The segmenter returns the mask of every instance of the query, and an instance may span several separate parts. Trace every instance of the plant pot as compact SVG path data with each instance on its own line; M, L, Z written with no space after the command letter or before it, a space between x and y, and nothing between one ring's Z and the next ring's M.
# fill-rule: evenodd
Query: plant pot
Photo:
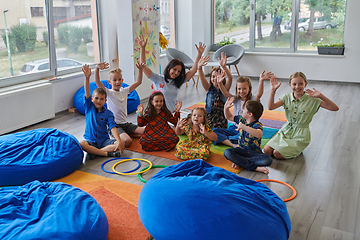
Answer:
M318 54L335 55L343 55L344 53L344 48L346 47L317 47L318 49Z

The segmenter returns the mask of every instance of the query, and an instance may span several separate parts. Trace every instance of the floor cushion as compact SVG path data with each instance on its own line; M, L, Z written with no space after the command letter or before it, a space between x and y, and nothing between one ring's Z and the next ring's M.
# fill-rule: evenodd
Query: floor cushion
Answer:
M74 107L82 114L84 115L85 114L84 105L85 98L84 97L85 93L84 91L84 87L81 87L75 94L73 100ZM127 103L127 112L130 113L136 111L138 106L140 103L140 98L138 94L134 89L133 91L128 94ZM93 92L97 87L97 86L95 82L91 82L90 84L90 88L91 94L91 96ZM108 82L107 80L103 80L101 81L106 88L111 89L112 87ZM122 87L128 87L129 85L123 82ZM107 103L103 106L107 107Z
M22 185L34 180L45 181L51 181L65 176L75 171L82 162L83 158L83 151L78 141L74 136L56 129L45 128L38 129L0 136L0 186L9 185Z
M59 239L68 240L78 240L82 239L87 240L103 240L107 239L108 231L108 222L105 214L103 210L93 197L87 193L79 189L64 183L56 182L56 183L34 181L22 186L10 187L4 187L0 189L0 224L1 228L0 235L0 239L5 240L24 239L28 240L37 239L55 240Z
M267 187L261 183L240 177L235 174L209 164L201 160L191 160L165 168L152 177L143 187L139 197L138 210L141 221L149 233L157 240L180 239L215 239L252 239L283 240L288 239L291 227L290 220L285 203Z

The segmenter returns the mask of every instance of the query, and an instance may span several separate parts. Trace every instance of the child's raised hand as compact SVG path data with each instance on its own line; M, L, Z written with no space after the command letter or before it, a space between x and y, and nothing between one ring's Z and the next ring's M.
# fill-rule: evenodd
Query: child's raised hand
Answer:
M176 112L180 112L180 110L182 106L182 101L177 101L177 103L175 103L175 110Z
M82 68L82 70L86 78L89 78L91 75L91 70L89 66L90 65L84 64Z
M234 97L230 97L230 99L229 97L224 105L224 108L228 109L232 106L234 101Z
M239 131L243 128L244 124L243 125L240 121L236 130L237 131Z
M144 109L143 104L140 104L137 108L137 110L139 114L139 116L142 116L143 114Z
M176 127L180 129L182 129L186 124L187 126L187 118L182 118L184 119L179 120Z
M320 98L321 94L322 96L321 92L320 92L314 88L312 89L314 90L308 89L306 89L305 92L310 96L314 98Z
M271 92L275 93L278 88L279 88L282 83L283 82L278 82L278 80L276 76L274 76L270 78L270 80Z
M221 58L218 58L220 66L224 69L226 66L227 58L226 53L222 52L221 53Z
M202 123L200 123L199 126L200 132L201 134L205 134L205 125Z
M142 49L143 48L146 47L148 39L148 37L145 41L144 38L141 34L140 36L138 36L135 40L135 44L139 45Z
M265 73L265 69L260 75L260 81L265 81L263 80L269 79L275 76L274 73L270 72Z
M139 61L137 61L136 66L140 72L143 68L147 67L146 66L146 63L139 63Z
M202 56L198 62L197 68L199 69L206 65L207 65L207 63L210 59L210 57L208 56Z
M218 84L222 84L222 83L225 78L225 72L221 70L218 71L214 74L216 74L217 82Z
M101 70L108 69L109 67L109 63L105 62L101 62L97 64L96 67L97 68Z
M206 47L206 45L204 43L200 42L199 41L199 45L198 47L195 43L195 46L197 50L198 54L198 58L199 56L200 58L203 53Z

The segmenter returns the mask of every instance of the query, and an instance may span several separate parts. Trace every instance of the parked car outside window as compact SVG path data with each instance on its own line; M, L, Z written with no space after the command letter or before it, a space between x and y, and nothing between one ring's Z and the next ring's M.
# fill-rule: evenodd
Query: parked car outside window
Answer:
M329 29L334 28L336 27L336 23L332 22L328 22L322 17L315 17L314 19L313 28L314 30L325 29ZM298 28L299 32L307 31L309 29L309 25L310 19L309 19L302 23L300 23L298 24Z

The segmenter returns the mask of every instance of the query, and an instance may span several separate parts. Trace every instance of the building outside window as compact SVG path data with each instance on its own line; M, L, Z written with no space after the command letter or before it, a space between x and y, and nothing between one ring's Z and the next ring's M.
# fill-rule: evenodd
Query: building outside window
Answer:
M48 0L40 2L36 1L21 0L19 1L9 1L2 3L3 17L0 21L0 32L1 36L0 41L0 86L3 86L45 78L50 78L60 74L67 73L73 71L79 71L84 63L90 64L101 61L100 60L97 26L96 5L91 4L95 1L87 0L80 1L62 0Z
M330 0L326 1L320 0L214 0L214 43L218 43L222 41L233 42L239 44L252 51L316 51L316 44L320 41L324 43L340 43L343 41L346 0Z

